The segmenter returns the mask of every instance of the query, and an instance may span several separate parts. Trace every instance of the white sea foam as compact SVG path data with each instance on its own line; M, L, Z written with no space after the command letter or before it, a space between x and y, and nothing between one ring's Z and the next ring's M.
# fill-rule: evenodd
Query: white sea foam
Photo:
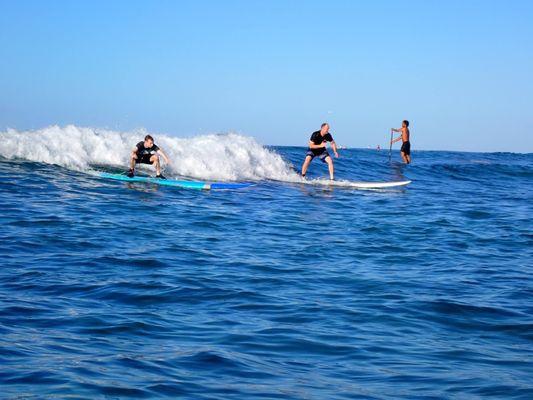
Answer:
M170 176L184 176L208 180L256 180L269 179L293 182L297 182L301 180L291 167L279 154L262 146L254 138L232 133L203 135L190 138L179 138L161 134L153 135L157 144L164 150L171 160L171 164L165 167L166 174ZM8 159L23 159L31 161L60 165L69 168L88 172L97 165L127 166L132 148L148 133L144 130L121 132L103 129L86 128L70 125L64 127L54 126L32 131L19 131L11 129L0 133L0 155Z

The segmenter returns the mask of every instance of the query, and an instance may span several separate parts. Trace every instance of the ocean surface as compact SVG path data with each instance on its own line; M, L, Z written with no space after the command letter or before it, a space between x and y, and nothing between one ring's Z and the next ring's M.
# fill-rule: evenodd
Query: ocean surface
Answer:
M165 171L167 177L255 182L251 188L231 191L201 191L110 181L95 176L94 171L123 172L130 150L146 132L118 132L68 126L30 132L0 131L0 399L87 398L284 399L533 399L533 154L417 151L414 136L411 166L402 165L397 147L390 162L387 151L348 149L336 161L338 185L327 185L327 166L314 160L305 183L296 175L306 151L303 147L264 147L251 137L233 134L177 138L157 134L156 141L174 161ZM386 181L412 179L406 188L383 190L356 190L345 186L354 181Z

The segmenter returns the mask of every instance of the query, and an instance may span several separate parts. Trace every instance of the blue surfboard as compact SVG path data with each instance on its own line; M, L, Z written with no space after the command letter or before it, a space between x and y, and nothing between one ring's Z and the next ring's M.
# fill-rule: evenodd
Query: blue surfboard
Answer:
M162 179L152 177L136 176L131 178L122 174L114 174L102 172L97 175L104 178L127 182L132 182L151 183L165 186L169 186L192 189L207 190L240 189L252 186L252 183L217 182L189 181L182 180Z

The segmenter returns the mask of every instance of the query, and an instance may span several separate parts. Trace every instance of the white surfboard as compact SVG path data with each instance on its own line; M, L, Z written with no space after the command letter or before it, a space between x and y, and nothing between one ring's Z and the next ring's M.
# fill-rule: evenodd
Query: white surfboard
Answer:
M307 180L303 183L314 185L332 186L339 187L349 188L364 189L378 189L393 188L405 186L412 182L409 180L402 181L380 182L365 182L345 181L341 180L339 181L335 181L316 179L318 180Z

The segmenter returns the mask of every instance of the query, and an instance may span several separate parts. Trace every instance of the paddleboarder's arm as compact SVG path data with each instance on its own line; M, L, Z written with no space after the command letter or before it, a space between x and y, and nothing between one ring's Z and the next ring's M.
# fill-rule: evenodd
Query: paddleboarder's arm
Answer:
M399 137L391 141L391 145L392 144L401 140L402 140L402 136L399 136Z

